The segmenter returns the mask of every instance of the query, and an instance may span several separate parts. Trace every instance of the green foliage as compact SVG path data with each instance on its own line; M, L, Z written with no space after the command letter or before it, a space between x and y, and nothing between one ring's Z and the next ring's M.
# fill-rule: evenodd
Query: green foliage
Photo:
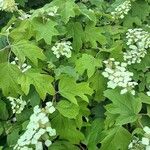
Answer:
M77 128L77 124L76 126L75 121L70 119L66 118L59 114L60 115L55 116L52 120L52 125L56 127L55 128L60 136L60 139L64 139L69 141L73 144L79 144L80 141L84 139L84 137L83 133L81 133Z
M36 65L38 64L38 59L44 60L45 58L44 54L43 54L41 49L38 47L34 45L27 41L23 40L24 41L20 41L14 44L12 48L12 50L14 53L18 58L21 63L24 63L26 59L27 58ZM33 50L32 51L32 52L29 51Z
M36 34L36 40L38 41L42 39L44 39L47 44L51 44L52 38L54 36L58 35L58 32L55 27L57 24L57 23L51 20L47 21L46 23L42 23L40 20L34 19L32 23L34 30Z
M106 105L106 110L111 114L117 115L116 119L115 121L117 125L121 125L129 123L134 122L138 119L138 113L140 112L142 104L141 105L141 100L138 98L134 98L132 95L128 94L120 95L119 91L117 90L108 90L104 92L106 97L108 98L113 102L110 104Z
M27 95L28 94L30 89L30 85L34 85L35 88L42 99L45 99L46 95L46 93L50 93L48 94L53 95L54 93L54 89L51 83L53 82L53 77L43 74L41 74L33 70L31 70L27 72L26 73L19 77L18 82L21 86L22 91Z
M131 135L127 130L122 127L118 127L120 126L116 127L112 129L111 129L106 133L107 135L102 141L102 145L101 150L105 150L109 149L116 150L126 150L128 147L128 145L130 141Z
M100 60L99 59L95 59L93 56L85 54L83 54L81 58L79 58L76 62L76 68L75 68L77 72L81 75L83 74L86 69L87 71L88 78L89 78L93 75L95 71L95 67L101 67L102 65Z
M35 106L42 108L46 106L51 101L56 111L48 116L50 120L46 125L52 126L56 131L56 136L49 136L46 134L39 139L43 145L43 149L54 150L127 150L133 135L143 137L143 126L150 126L150 72L150 53L148 47L144 58L141 55L141 62L127 66L127 70L134 73L132 80L138 83L135 87L135 96L128 92L124 94L120 94L120 86L110 90L108 86L108 79L103 76L104 69L111 67L104 62L109 58L113 58L119 62L124 62L124 52L130 48L127 44L126 33L128 29L142 28L146 32L150 33L150 13L149 0L131 0L131 8L128 13L124 15L124 18L114 19L111 14L125 0L42 0L38 1L34 0L14 0L17 4L15 10L9 10L12 7L0 9L0 18L1 16L0 26L1 30L0 35L0 150L12 150L20 137L25 131ZM21 98L27 103L20 114L13 113L12 103L8 97ZM52 140L51 146L46 146L44 140ZM34 143L31 147L34 149Z
M76 83L76 82L73 78L64 76L65 77L62 77L59 83L59 91L62 96L66 98L70 101L75 104L77 104L77 98L76 98L77 96L81 98L85 101L88 102L88 97L85 95L90 95L94 92L93 91L89 86L88 83L84 82L80 83ZM70 89L71 87L71 91Z
M10 64L6 62L7 63L1 63L0 66L1 70L0 68L0 74L1 78L0 83L0 87L2 90L4 95L6 96L11 95L22 94L22 92L18 83L17 82L18 76L20 76L21 72L15 65Z
M97 48L97 42L98 42L102 45L106 44L107 40L106 42L106 38L102 33L104 32L101 28L97 27L96 28L94 24L88 24L85 28L85 42L90 42L93 48Z
M58 104L57 107L58 111L65 117L70 118L74 118L74 120L79 113L79 107L76 105L65 100L61 100Z

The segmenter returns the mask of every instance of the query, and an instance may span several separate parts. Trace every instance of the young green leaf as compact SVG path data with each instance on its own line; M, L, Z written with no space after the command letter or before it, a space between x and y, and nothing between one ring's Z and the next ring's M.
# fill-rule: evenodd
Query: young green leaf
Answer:
M78 97L83 98L81 99L87 102L88 102L88 97L85 95L92 95L93 91L89 86L89 84L85 82L80 83L76 83L76 82L73 78L65 76L63 77L62 77L59 83L59 92L62 96L66 98L70 101L75 104L77 104L77 100L76 97Z
M43 23L36 19L34 19L32 23L34 30L36 33L36 40L38 41L42 39L44 39L46 43L50 45L52 40L52 37L58 35L58 32L56 28L55 27L57 24L55 21L51 20L46 21L46 23Z
M78 106L74 104L69 102L70 101L65 100L61 100L57 105L56 109L57 107L57 109L60 113L61 114L65 117L70 118L74 118L74 120L79 113L79 106Z
M89 127L87 127L86 136L87 134L86 139L86 144L88 148L88 150L96 150L98 148L97 145L98 144L100 143L101 133L103 129L104 125L104 120L102 119L95 119L91 124L91 126Z
M97 71L89 80L90 86L94 91L95 89L95 95L94 100L98 101L99 102L105 99L104 95L103 94L104 90L105 91L107 87L106 83L107 85L106 79L105 79L100 71Z
M102 67L102 64L100 59L97 59L92 56L87 54L83 54L81 58L79 58L76 62L76 66L75 68L77 72L81 75L83 74L86 69L87 71L88 78L90 78L94 73L96 69L96 67Z
M52 123L52 127L54 127L56 129L57 133L60 137L60 139L64 139L70 141L70 143L75 144L79 144L80 141L84 139L84 137L83 133L80 132L77 128L74 120L66 118L59 114L53 118L51 122Z
M114 115L118 115L117 120L116 118L116 123L117 125L121 125L129 123L134 122L138 119L138 113L140 112L142 105L141 100L138 98L136 98L132 95L128 93L121 96L119 90L108 90L104 92L105 97L106 97L112 101L112 103L107 105L106 106L106 110L110 113Z
M85 42L90 42L93 48L97 48L97 42L101 44L102 45L106 44L107 43L106 38L102 33L103 32L101 28L97 27L96 28L94 24L88 24L87 26L86 24L85 31Z
M7 120L9 115L8 112L6 104L4 101L0 100L0 119L3 120Z
M35 71L31 69L30 70L26 72L19 77L18 82L21 86L22 89L26 95L29 93L30 85L34 85L35 88L38 93L42 99L45 99L47 93L50 93L48 94L53 95L54 93L54 89L52 85L53 79L54 78L50 76L45 74L40 74L40 73Z
M124 128L119 126L117 127L116 127L112 129L108 130L106 134L107 134L105 138L102 140L101 145L102 143L101 150L127 150L128 148L129 142L130 144L131 134Z
M31 62L33 62L36 66L38 63L38 59L45 60L45 56L42 52L42 49L41 49L35 45L30 42L25 40L22 40L18 42L13 45L12 44L12 49L13 53L17 56L21 63L23 63L26 59L27 58L31 60Z
M70 17L75 17L76 13L75 15L75 10L73 10L77 7L78 7L74 2L74 0L54 0L52 3L53 6L57 6L59 8L58 13L60 13L62 20L65 24L69 21Z
M12 95L22 94L21 88L20 87L18 83L17 84L18 76L20 76L21 72L16 65L13 65L9 63L0 63L0 88L1 88L3 93L5 96Z
M70 35L73 39L73 43L72 44L73 48L75 51L79 51L82 47L83 42L84 38L84 34L82 25L80 24L82 23L76 22L72 22L68 24L67 29L67 33L69 37Z

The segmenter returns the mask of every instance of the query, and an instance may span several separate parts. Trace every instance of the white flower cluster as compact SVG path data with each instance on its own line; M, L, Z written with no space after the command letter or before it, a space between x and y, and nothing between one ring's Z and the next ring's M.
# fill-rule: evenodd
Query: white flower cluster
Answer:
M111 12L112 18L115 19L120 19L118 18L123 19L126 14L128 13L131 8L131 4L130 0L127 0L121 4L117 7L116 6L115 11Z
M4 10L10 12L12 12L16 10L17 9L17 5L14 0L0 0L0 10Z
M137 150L138 147L140 149L141 147L141 150L150 150L150 128L146 126L143 128L143 129L145 133L144 134L144 135L140 141L138 137L137 139L135 136L136 140L134 140L129 144L128 149L131 150Z
M20 20L24 20L30 18L31 16L31 15L24 12L20 10L20 16L18 17Z
M47 12L48 16L56 16L57 15L58 7L56 6L52 6L54 7L50 7L50 8Z
M149 91L147 92L146 92L149 97L150 95L150 91Z
M126 32L126 37L128 41L127 42L128 47L129 45L129 50L127 50L124 54L124 59L130 66L130 64L139 63L141 62L141 58L145 57L146 53L147 55L147 51L146 49L150 48L150 34L142 29L140 28L136 28L134 29L129 29L127 33Z
M132 79L133 73L128 71L127 71L126 67L127 65L126 63L122 63L115 61L115 59L113 58L108 59L110 60L104 61L106 67L104 72L101 74L105 77L109 79L109 82L107 84L108 88L110 88L115 89L117 86L123 88L121 91L121 94L123 94L129 91L130 93L131 91L131 94L135 95L135 91L134 88L137 84L137 83L132 81Z
M30 70L31 66L26 64L27 63L25 63L20 66L18 63L18 59L19 58L15 57L14 61L11 62L11 64L17 65L19 69L23 72L26 72L29 68Z
M52 102L47 102L45 108L40 108L38 105L34 107L34 113L30 116L30 120L28 125L27 126L25 133L19 138L15 147L14 146L14 150L43 150L43 145L42 141L44 141L44 137L43 139L41 138L45 135L49 137L57 135L56 134L56 130L51 128L50 119L49 121L48 115L53 113L55 110L55 109L52 104ZM45 145L48 147L52 144L51 140L48 139L45 141Z
M20 98L7 97L10 102L12 110L14 114L17 113L15 114L20 114L23 110L26 105L27 105L26 101L23 100L21 96L20 97Z
M72 53L71 52L72 48L71 44L73 44L69 41L63 41L61 42L57 42L52 48L53 53L55 54L57 58L60 58L60 56L67 56L65 57L70 58Z

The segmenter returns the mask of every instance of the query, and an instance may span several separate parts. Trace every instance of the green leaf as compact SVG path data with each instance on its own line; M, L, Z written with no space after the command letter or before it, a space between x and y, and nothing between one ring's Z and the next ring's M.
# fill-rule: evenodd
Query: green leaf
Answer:
M26 95L29 93L30 85L34 85L35 88L38 93L42 99L45 99L47 93L50 93L48 94L53 95L54 93L54 89L51 83L53 82L53 77L50 76L45 74L40 74L40 73L35 71L31 69L30 70L26 72L19 77L18 82L21 86L22 89Z
M70 143L75 144L79 144L82 139L83 141L84 137L84 136L77 128L74 120L66 118L59 114L53 118L51 122L52 123L52 127L54 127L56 129L57 133L60 137L60 139L64 139L70 141Z
M22 20L20 24L18 25L20 26L18 26L10 32L9 36L15 41L19 41L25 39L23 40L28 40L29 39L33 36L34 32L33 34L33 28L30 20L25 20L27 19L23 20Z
M67 31L68 33L67 34L73 38L73 43L72 44L73 48L75 51L79 51L82 47L83 40L84 38L84 34L82 25L78 22L73 22L69 23L67 27Z
M14 128L10 134L8 134L7 139L7 143L10 147L11 146L15 145L17 141L19 138L19 130L20 132L19 128Z
M34 110L26 108L21 112L23 113L17 114L16 113L16 118L17 122L22 123L28 120L29 120L30 116L32 115L33 111Z
M147 19L145 18L148 17L150 12L150 7L148 3L147 2L140 0L135 1L132 5L132 16L137 17L141 20L143 21ZM143 11L138 11L138 10L142 10Z
M122 127L118 127L120 126L116 127L107 131L107 135L106 136L102 141L101 143L102 145L100 149L101 150L127 150L131 139L131 135L127 130Z
M6 103L4 101L0 100L0 119L3 120L7 120L8 116L9 116L8 113Z
M3 93L5 96L12 95L22 94L21 88L20 87L18 83L17 84L18 76L20 76L21 72L16 65L14 65L7 63L0 63L0 88L1 88Z
M88 78L90 78L94 73L96 69L96 67L102 67L102 64L100 59L97 59L92 56L87 54L83 54L81 58L79 58L76 62L76 66L75 68L77 72L81 75L85 72L86 69L87 71Z
M105 31L102 31L102 29L98 27L94 27L96 26L93 24L88 24L87 26L86 24L85 31L85 42L90 42L93 48L97 48L97 42L101 44L102 45L106 44L107 42L105 37L102 33Z
M45 60L45 56L42 52L42 49L41 49L35 45L34 46L31 42L24 40L22 40L16 43L12 46L12 50L16 56L17 56L21 63L23 63L26 59L27 58L31 60L31 62L33 62L36 66L38 63L38 59Z
M57 6L59 8L58 11L58 12L61 16L62 20L65 24L69 21L70 17L75 17L75 9L77 6L74 2L74 0L54 0L52 3L53 6Z
M76 98L77 96L81 98L85 101L88 102L88 97L85 95L92 95L93 91L89 86L89 84L85 82L80 83L76 83L76 82L73 78L65 76L63 77L62 77L59 83L59 92L62 96L66 98L70 101L75 104L77 104L77 100Z
M28 100L30 100L30 103L32 107L36 107L35 106L40 104L40 98L39 94L34 90L36 89L31 88L31 89L27 97L25 98Z
M81 14L82 14L87 17L90 21L94 22L95 25L96 22L96 17L94 11L91 10L87 8L84 4L80 4L79 7Z
M78 79L78 75L73 67L69 66L58 66L60 67L54 70L54 71L57 78L61 77L60 76L65 74L76 79Z
M65 141L57 141L55 142L50 146L48 150L70 150L68 149L73 150L81 150L76 146L74 145L69 142Z
M57 109L60 113L61 114L65 117L70 118L74 118L74 120L79 113L79 106L75 105L76 104L70 103L70 102L65 100L61 100L57 105L56 109L57 107Z
M143 93L139 93L138 95L141 100L141 102L146 104L150 104L150 97L146 95Z
M26 2L28 2L28 0L16 0L15 2L20 4L20 5L24 7Z
M45 23L43 23L36 19L35 18L32 22L33 27L36 34L36 40L38 41L42 39L44 39L47 44L51 44L52 38L54 36L58 35L58 32L56 28L54 27L58 24L54 21L53 20L49 20Z
M140 111L142 106L141 101L139 98L136 98L132 95L128 93L126 94L121 95L119 91L120 90L108 90L104 92L105 97L106 97L112 101L112 103L107 105L106 104L106 109L109 113L114 115L118 115L117 120L116 118L116 123L117 125L121 125L134 122L138 119L138 114Z
M106 89L107 88L107 84L106 79L105 79L100 71L97 71L89 80L90 86L94 91L95 89L95 95L94 100L98 101L99 102L105 99L104 95L103 94L103 93Z
M87 134L86 138L85 142L86 140L86 144L88 148L88 150L94 150L98 149L97 144L101 143L100 142L101 133L104 126L104 120L102 119L96 119L91 123L91 127L88 127L86 133Z

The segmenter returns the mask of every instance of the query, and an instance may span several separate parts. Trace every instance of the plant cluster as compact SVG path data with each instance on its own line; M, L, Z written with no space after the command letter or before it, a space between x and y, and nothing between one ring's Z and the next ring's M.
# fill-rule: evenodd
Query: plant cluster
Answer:
M39 0L0 0L0 62L0 150L129 150L150 150L150 46L150 0Z

